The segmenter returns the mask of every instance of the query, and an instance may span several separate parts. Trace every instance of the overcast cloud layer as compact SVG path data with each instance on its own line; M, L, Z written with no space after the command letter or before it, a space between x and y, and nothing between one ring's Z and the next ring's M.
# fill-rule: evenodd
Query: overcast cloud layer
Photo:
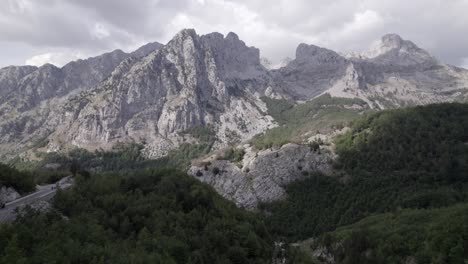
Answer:
M341 52L361 51L366 49L386 33L396 33L414 42L431 53L444 62L468 68L468 0L378 0L214 0L141 0L137 1L119 0L2 0L0 11L0 66L29 64L36 65L51 63L60 66L71 60L97 55L103 52L119 48L125 51L130 51L150 41L165 43L176 33L184 28L195 28L199 35L215 31L225 34L232 31L238 34L248 45L260 48L261 54L276 63L287 57L294 57L295 49L300 42L322 46Z

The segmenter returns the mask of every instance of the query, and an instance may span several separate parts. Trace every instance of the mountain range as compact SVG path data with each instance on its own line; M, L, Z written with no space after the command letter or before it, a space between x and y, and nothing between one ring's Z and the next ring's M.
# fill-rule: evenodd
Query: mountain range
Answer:
M193 29L184 29L165 45L152 42L129 54L118 50L88 59L71 62L60 68L47 64L40 67L26 66L13 66L0 69L0 160L9 160L19 154L24 160L36 159L37 153L63 151L76 147L92 150L107 150L117 143L135 142L144 145L143 153L150 158L161 157L184 142L190 142L196 139L184 137L180 132L196 126L209 126L216 135L215 149L245 141L279 124L269 112L264 98L282 99L297 103L306 102L325 94L335 97L356 98L364 101L372 109L383 109L442 102L464 101L468 100L468 70L445 64L411 42L394 34L384 35L378 45L365 53L343 55L328 49L302 43L297 47L295 59L288 61L279 70L263 66L258 48L248 47L234 32L224 36L218 32L199 36Z

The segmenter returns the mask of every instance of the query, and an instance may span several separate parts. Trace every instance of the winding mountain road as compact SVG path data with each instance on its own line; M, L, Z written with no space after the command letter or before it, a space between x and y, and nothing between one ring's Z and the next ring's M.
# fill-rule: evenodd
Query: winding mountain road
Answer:
M53 197L57 191L58 188L63 189L67 189L73 185L73 181L70 175L53 184L38 186L36 192L30 194L5 204L5 208L0 209L0 222L10 221L14 220L16 216L15 209L19 208L24 206L33 204L35 202L42 200L47 200Z

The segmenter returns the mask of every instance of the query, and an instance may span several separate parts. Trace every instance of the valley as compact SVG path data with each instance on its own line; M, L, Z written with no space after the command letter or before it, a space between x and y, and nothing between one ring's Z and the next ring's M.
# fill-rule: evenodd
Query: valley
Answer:
M384 35L374 48L366 52L344 55L328 49L304 43L298 45L295 57L276 70L263 65L259 49L249 46L232 32L225 36L217 32L201 35L192 29L183 29L165 45L155 42L128 53L118 50L88 59L71 62L60 68L49 64L40 67L13 66L0 69L0 181L2 199L24 197L7 203L0 213L4 220L12 220L10 210L22 201L47 199L47 210L23 207L16 220L0 225L0 263L462 263L468 259L468 232L465 223L468 216L468 70L445 64L412 42L394 34ZM73 175L73 183L64 183L69 176ZM31 195L37 185L44 186ZM55 189L55 181L64 188Z

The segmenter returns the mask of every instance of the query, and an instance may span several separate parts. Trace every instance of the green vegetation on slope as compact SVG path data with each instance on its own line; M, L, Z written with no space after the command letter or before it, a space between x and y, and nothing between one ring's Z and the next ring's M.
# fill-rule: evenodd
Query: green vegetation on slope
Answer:
M191 160L210 152L216 137L215 133L211 127L201 126L196 126L179 133L182 135L189 135L198 141L195 143L183 143L177 148L169 151L167 156L157 159L151 160L146 158L142 153L143 145L134 143L130 143L126 144L122 143L114 145L110 151L98 150L91 152L87 150L78 148L72 150L66 153L55 152L42 154L41 161L34 163L24 163L18 160L12 162L15 166L24 170L31 170L37 175L40 182L48 182L50 178L58 174L62 175L64 171L68 171L72 167L79 171L84 171L103 172L107 171L118 172L130 171L138 169L156 167L168 167L184 169L190 165ZM61 169L51 176L51 172L43 169L46 164L61 164Z
M279 127L274 128L267 131L263 134L258 135L252 139L251 143L259 149L263 149L267 148L280 146L290 142L302 142L306 133L319 131L323 133L342 127L350 121L358 117L363 110L368 110L367 103L358 99L338 98L325 94L310 101L300 104L294 105L291 101L272 99L267 97L263 97L268 109L268 113L279 123Z
M339 138L337 142L337 151L340 156L340 165L346 170L356 174L388 172L392 173L407 174L423 178L430 182L446 182L467 181L466 174L468 170L468 104L441 104L428 106L380 112L359 120L353 127L352 131Z
M25 193L33 191L35 188L35 184L34 179L31 173L19 171L9 166L0 163L0 186L12 187L17 191L21 193Z
M235 163L238 163L242 161L245 154L245 150L242 148L237 148L231 147L227 149L226 149L221 157L220 157L217 159L224 160L228 160Z
M337 143L339 158L337 167L343 171L334 178L317 174L303 181L291 184L287 189L289 198L284 201L263 205L263 208L271 212L268 221L273 234L295 241L315 236L334 229L339 226L350 224L372 214L395 211L399 208L434 208L448 206L468 200L468 172L467 168L468 158L468 104L440 104L414 108L386 111L372 114L355 122L351 131L340 138Z
M437 209L407 209L390 213L376 215L368 217L352 225L339 228L334 232L323 236L321 240L325 245L336 257L339 263L405 263L408 259L413 258L419 263L465 263L468 258L468 204L461 204L449 207Z
M47 213L32 212L10 224L0 226L0 263L240 263L269 263L271 259L273 242L270 238L263 223L253 215L235 207L233 203L228 202L215 193L213 189L182 173L172 170L134 172L127 176L115 174L78 176L75 186L70 191L59 191L54 199L55 210Z

